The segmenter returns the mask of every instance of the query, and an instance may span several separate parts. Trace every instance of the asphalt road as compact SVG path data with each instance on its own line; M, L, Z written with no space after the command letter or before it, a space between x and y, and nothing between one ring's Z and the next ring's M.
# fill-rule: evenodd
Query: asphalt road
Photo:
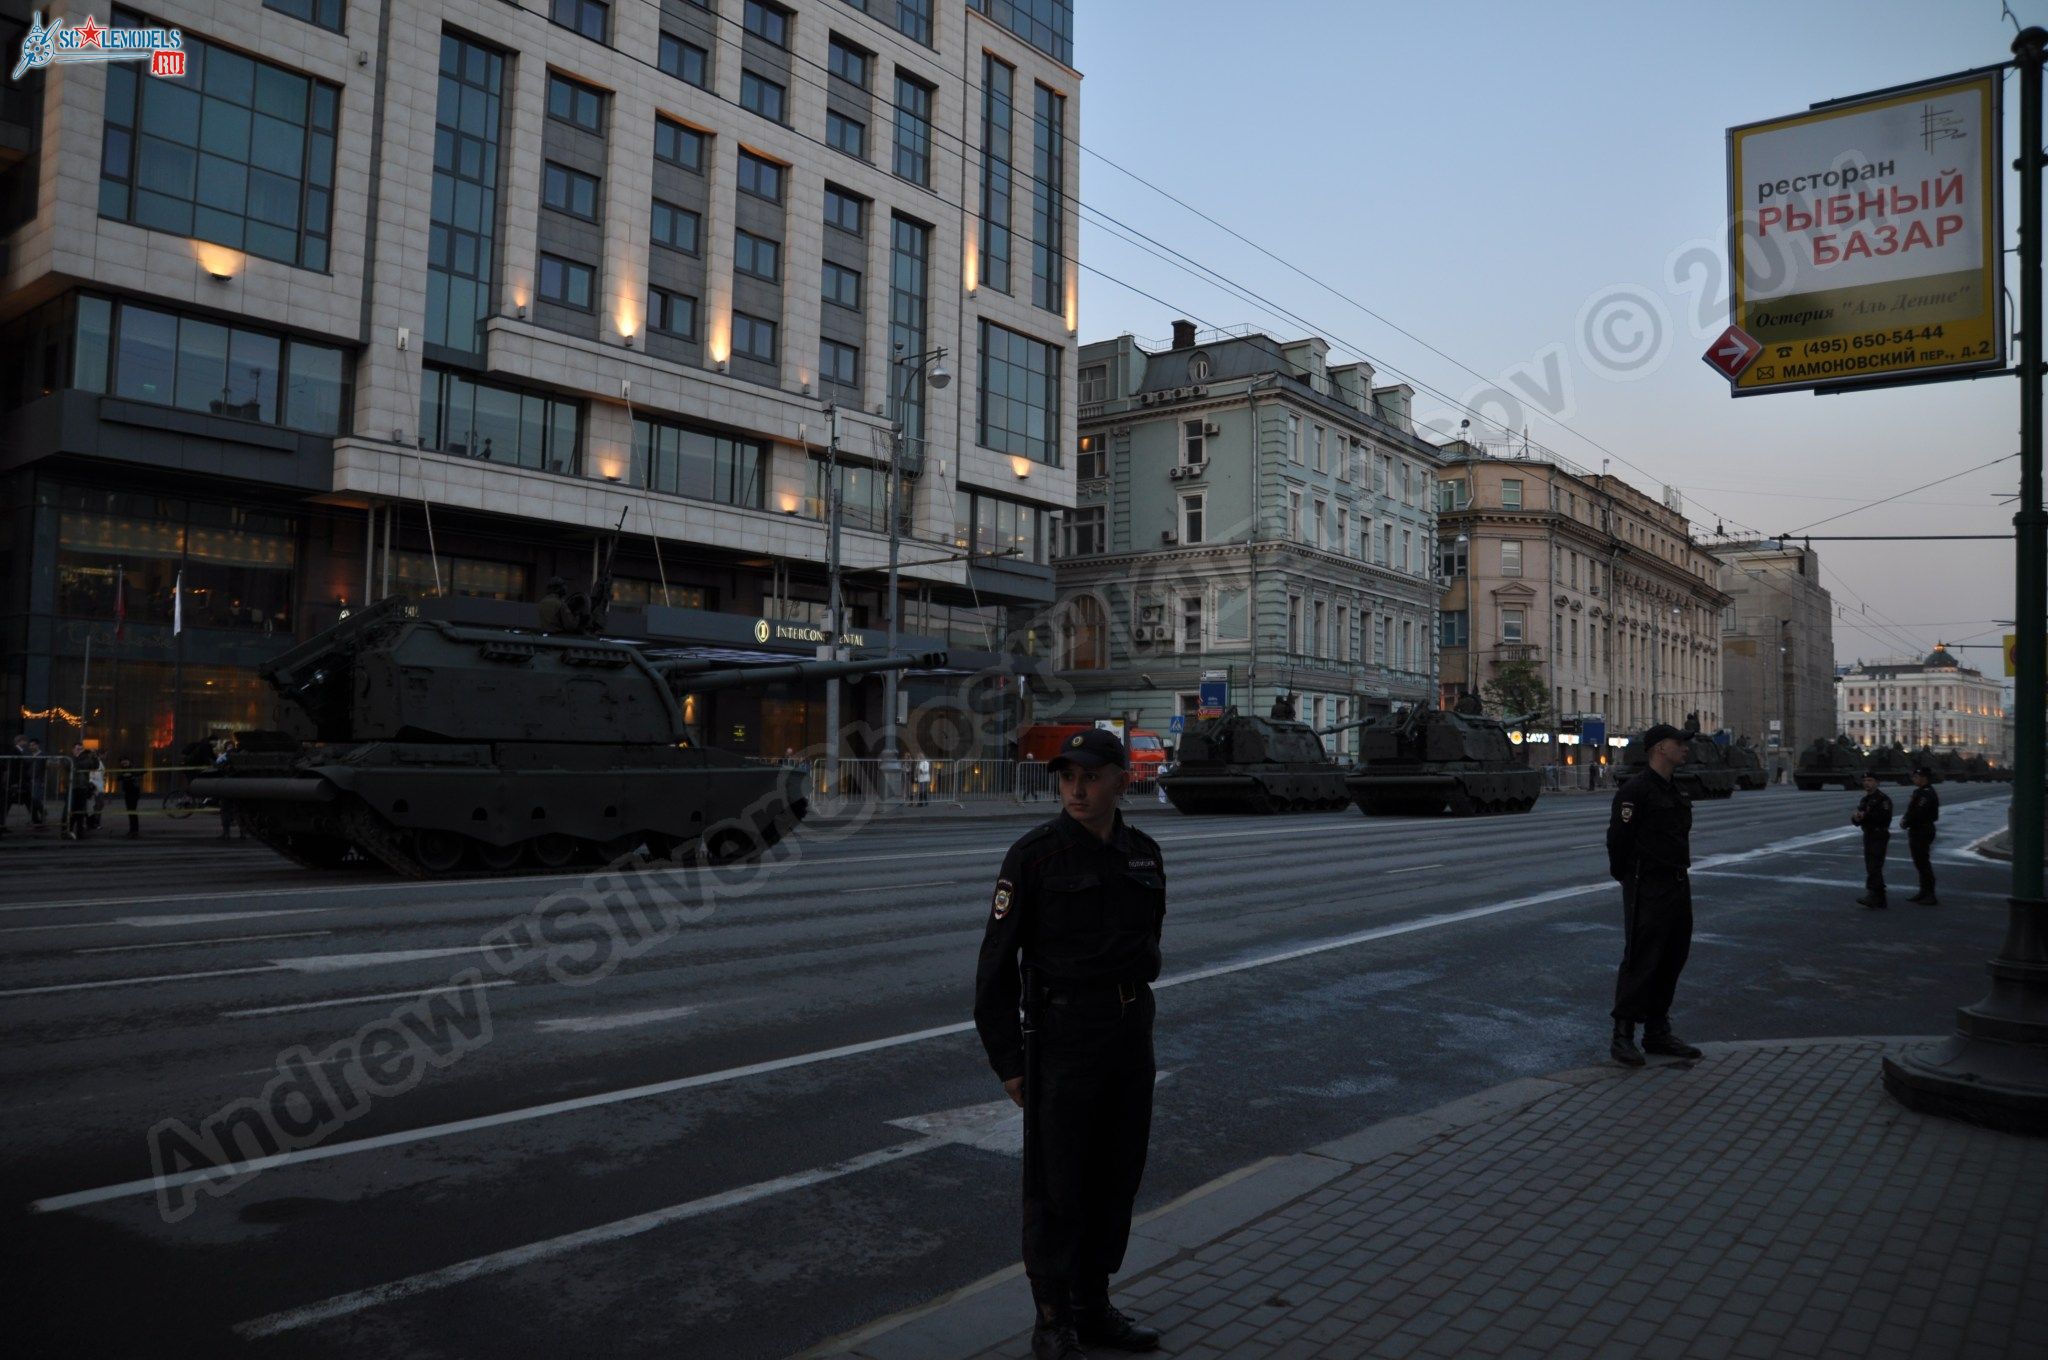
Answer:
M646 902L571 915L575 878L422 885L298 871L252 846L0 843L0 1151L4 1260L32 1355L783 1357L1016 1260L1016 1132L968 1024L973 960L999 856L1025 822L806 829L791 860ZM1618 891L1604 877L1605 799L1555 798L1527 816L1474 820L1145 816L1166 849L1170 901L1157 1032L1161 1082L1143 1210L1240 1167L1507 1080L1600 1060L1620 939ZM1915 907L1903 837L1893 839L1891 910L1859 910L1860 852L1846 821L1856 795L1772 789L1697 809L1696 938L1674 1019L1693 1040L1947 1032L2003 934L2006 868L1961 853L2005 818L2004 790L1949 786L1939 848L1945 906ZM275 1162L227 1183L205 1180L209 1138Z

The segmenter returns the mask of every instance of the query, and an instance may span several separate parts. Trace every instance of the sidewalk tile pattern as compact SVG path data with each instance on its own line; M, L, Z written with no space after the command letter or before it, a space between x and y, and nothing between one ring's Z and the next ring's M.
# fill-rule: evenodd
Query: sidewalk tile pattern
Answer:
M1879 1043L1817 1040L1810 1044L1733 1049L1691 1065L1662 1065L1560 1089L1529 1104L1366 1163L1236 1232L1116 1285L1121 1304L1167 1333L1165 1352L1185 1360L1331 1357L1499 1357L1503 1360L1701 1357L1928 1360L2048 1354L2048 1144L1911 1113L1882 1093ZM1023 1334L983 1357L987 1360L1029 1355Z

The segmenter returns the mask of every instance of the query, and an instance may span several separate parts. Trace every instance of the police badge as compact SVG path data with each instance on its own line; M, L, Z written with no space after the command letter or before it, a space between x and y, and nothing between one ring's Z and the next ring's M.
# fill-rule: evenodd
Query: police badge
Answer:
M1627 823L1631 818L1634 810L1633 805L1624 803L1620 809L1620 818L1623 823Z
M1008 881L999 881L993 900L993 919L1000 921L1007 916L1011 904L1012 886Z

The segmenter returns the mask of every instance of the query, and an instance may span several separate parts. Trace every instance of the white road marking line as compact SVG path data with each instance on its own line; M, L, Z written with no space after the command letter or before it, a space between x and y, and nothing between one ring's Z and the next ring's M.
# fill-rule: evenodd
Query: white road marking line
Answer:
M300 914L318 914L332 911L336 908L315 908L279 909L155 916L130 916L118 918L112 923L142 928L156 928L187 925L210 924L227 921Z
M864 893L906 890L916 888L953 885L978 881L970 879L953 879L949 880L934 880L900 884L887 884L840 888L842 893Z
M488 945L465 945L467 946L392 950L344 954L273 959L268 961L277 968L303 973L332 972L355 968L422 961L485 952L493 947Z
M1384 871L1389 875L1418 872L1446 867L1442 863L1419 866L1415 866Z
M269 964L259 966L162 975L150 975L85 982L0 990L0 997L11 997L116 987L239 975L279 971Z
M393 1282L237 1324L232 1329L245 1338L267 1337L511 1269L595 1244L613 1242L713 1212L858 1173L947 1145L952 1139L929 1137L883 1148L842 1161L666 1207L605 1224L475 1258Z
M592 1033L659 1023L682 1018L701 1010L704 1006L694 1005L601 1015L547 1019L536 1022L538 1031L549 1033Z
M511 979L470 984L454 984L415 991L394 992L222 1012L219 1018L250 1018L370 1002L401 999L416 999L448 992L516 985Z
M325 930L276 933L175 941L82 948L74 950L74 954L85 955L194 947L205 945L268 941L326 936L332 932Z
M31 1203L32 1212L52 1212L217 1179L236 1178L255 1171L352 1155L691 1090L887 1050L973 1031L970 1020L730 1068L485 1115L271 1155L222 1167L201 1168L44 1198ZM1172 977L1153 984L1155 990L1285 962L1383 938L1443 926L1613 888L1608 879L1458 912L1438 914ZM1747 851L1703 860L1696 868L1746 862L1857 834L1853 827L1799 837Z
M24 933L86 929L105 928L118 922L92 921L90 922L70 922L53 924L0 927L0 933Z

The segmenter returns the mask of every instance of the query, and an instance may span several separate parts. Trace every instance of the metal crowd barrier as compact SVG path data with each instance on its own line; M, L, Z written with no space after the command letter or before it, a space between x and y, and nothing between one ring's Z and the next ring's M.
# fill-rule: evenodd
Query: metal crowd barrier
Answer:
M808 768L814 789L821 794L837 794L854 799L873 798L908 805L985 803L999 801L1055 801L1054 781L1043 762L1002 759L888 760L871 757L839 759L837 786L833 786L825 761L814 756L796 763Z

